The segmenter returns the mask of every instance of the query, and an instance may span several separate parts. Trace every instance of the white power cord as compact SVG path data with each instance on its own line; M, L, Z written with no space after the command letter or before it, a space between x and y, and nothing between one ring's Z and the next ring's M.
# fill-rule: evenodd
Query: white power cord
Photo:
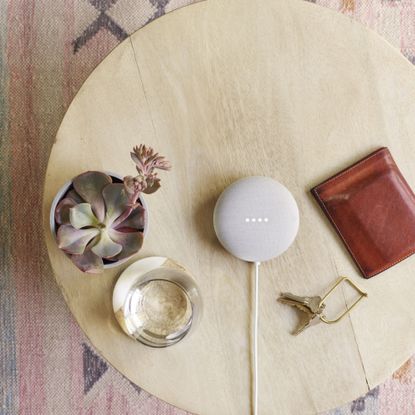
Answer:
M253 381L253 407L254 415L258 415L258 330L259 310L258 312L259 304L259 270L260 262L255 262L255 278L254 301L254 329L253 338L254 342L253 349L253 366L254 364L253 373L254 378Z

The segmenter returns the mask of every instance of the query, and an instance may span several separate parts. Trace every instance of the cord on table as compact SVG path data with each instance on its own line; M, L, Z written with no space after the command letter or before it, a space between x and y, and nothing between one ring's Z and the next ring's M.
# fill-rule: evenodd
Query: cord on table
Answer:
M259 314L258 310L259 304L259 270L260 262L255 262L255 280L254 303L254 331L253 335L254 339L253 355L254 373L254 384L253 395L254 403L253 407L254 411L254 415L258 415L258 326Z

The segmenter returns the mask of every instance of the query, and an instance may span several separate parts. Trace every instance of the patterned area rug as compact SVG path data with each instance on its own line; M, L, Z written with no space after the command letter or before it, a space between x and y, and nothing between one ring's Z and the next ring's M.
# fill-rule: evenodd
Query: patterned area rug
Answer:
M1 235L0 264L0 414L54 415L67 414L116 414L177 415L186 413L159 400L132 384L100 358L86 339L69 313L51 272L42 238L41 225L42 185L51 145L65 111L76 92L95 66L120 42L138 28L172 10L195 1L188 0L0 0L0 213ZM317 0L313 2L349 15L377 31L400 50L411 61L415 63L415 8L412 0ZM415 413L415 370L412 358L385 383L371 391L368 395L328 414L333 415L360 414L402 415Z

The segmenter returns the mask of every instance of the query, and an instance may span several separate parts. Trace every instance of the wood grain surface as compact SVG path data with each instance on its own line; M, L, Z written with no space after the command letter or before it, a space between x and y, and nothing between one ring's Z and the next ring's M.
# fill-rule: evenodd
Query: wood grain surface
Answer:
M75 98L62 123L50 157L44 192L44 227L51 263L65 298L79 324L102 355L134 383L170 403L202 415L250 414L250 324L252 267L229 256L216 241L212 224L213 205L224 188L236 179L249 175L268 175L280 181L292 191L300 208L300 229L296 242L283 256L261 266L260 297L260 414L309 414L335 407L359 396L382 381L413 353L415 343L414 258L410 258L368 281L364 281L332 228L308 192L311 187L382 145L388 146L410 185L415 189L415 140L415 75L413 67L394 49L376 35L342 15L295 0L209 0L170 14L145 27L117 47L91 75ZM134 143L149 143L168 157L174 166L171 173L163 174L161 191L146 198L150 216L149 232L138 258L153 255L169 256L185 266L195 276L204 300L204 316L195 334L169 349L155 350L134 342L121 331L112 312L112 290L120 270L113 269L100 276L82 275L56 246L50 234L48 217L51 201L63 183L80 172L95 169L132 175L134 168L128 154ZM281 291L315 295L324 293L340 274L349 276L370 294L349 317L334 326L319 325L294 338L290 333L299 318L293 310L275 301ZM332 299L331 307L340 309L351 298L346 291Z

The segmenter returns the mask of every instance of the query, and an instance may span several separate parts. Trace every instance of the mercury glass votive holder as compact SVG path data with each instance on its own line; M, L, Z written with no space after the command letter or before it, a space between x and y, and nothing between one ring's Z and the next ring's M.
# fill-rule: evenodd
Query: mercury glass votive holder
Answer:
M148 346L160 348L170 346L182 340L190 331L194 330L200 318L202 303L198 288L194 280L184 269L173 261L163 257L150 257L136 262L126 269L121 275L114 289L113 303L115 315L122 329L131 337Z

